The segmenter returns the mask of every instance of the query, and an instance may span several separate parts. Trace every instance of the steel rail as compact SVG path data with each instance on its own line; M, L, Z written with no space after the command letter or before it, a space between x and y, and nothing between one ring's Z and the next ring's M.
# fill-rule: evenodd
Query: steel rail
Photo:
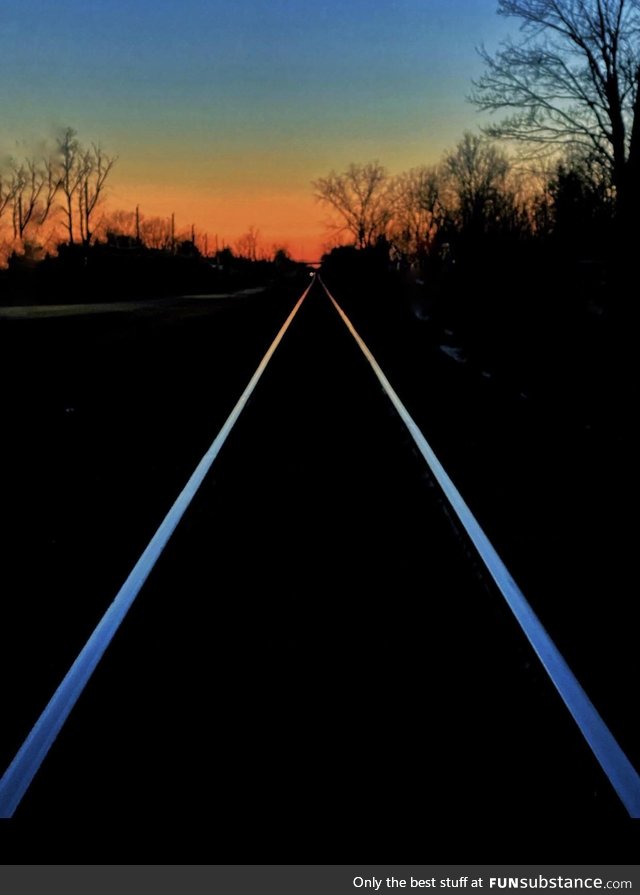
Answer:
M65 722L181 519L210 469L292 321L314 283L314 278L297 301L225 422L135 565L117 594L29 733L0 781L0 818L12 817Z
M640 818L640 777L577 679L474 516L453 483L424 436L393 388L369 349L319 276L318 280L372 368L376 376L411 435L431 472L477 551L482 561L509 607L615 791L632 818Z

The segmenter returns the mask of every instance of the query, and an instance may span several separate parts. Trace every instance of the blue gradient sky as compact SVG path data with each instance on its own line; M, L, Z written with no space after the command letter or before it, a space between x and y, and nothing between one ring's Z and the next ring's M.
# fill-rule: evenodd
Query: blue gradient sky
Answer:
M313 3L308 0L63 0L8 0L0 9L0 145L5 155L53 136L57 128L71 124L85 141L95 140L120 157L110 185L109 207L132 208L138 201L148 214L176 214L183 225L192 223L231 242L252 223L260 229L265 244L285 240L295 253L314 253L323 237L323 211L312 201L310 180L354 161L380 160L393 172L437 160L445 147L453 145L465 128L475 128L482 120L465 98L482 67L474 48L484 41L490 48L516 26L495 15L495 0L327 0Z

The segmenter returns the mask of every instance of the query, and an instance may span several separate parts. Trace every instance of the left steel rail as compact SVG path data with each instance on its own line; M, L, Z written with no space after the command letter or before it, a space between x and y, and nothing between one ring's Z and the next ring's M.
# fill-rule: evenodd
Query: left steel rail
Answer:
M283 324L233 409L122 586L24 741L0 781L0 818L12 817L73 708L144 584L215 460L286 332L315 281L314 277Z

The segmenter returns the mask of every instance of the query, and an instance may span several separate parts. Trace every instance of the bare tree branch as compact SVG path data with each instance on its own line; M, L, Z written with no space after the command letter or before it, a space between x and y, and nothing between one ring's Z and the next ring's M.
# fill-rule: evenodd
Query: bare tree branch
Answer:
M57 141L60 173L59 175L60 189L63 195L62 208L65 220L65 226L67 230L69 244L73 245L75 241L74 224L75 213L74 208L74 199L84 176L84 172L81 147L74 129L67 127Z
M252 261L256 261L258 257L259 231L255 226L251 225L246 233L245 233L236 241L236 251L239 257Z
M479 51L486 67L485 73L474 85L471 99L483 112L511 111L505 119L485 129L488 135L541 147L579 148L593 155L603 163L620 200L624 199L632 183L640 181L640 145L635 145L631 135L638 130L638 87L640 80L640 0L498 0L498 14L520 20L522 37L519 42L505 41L493 55L483 48Z
M437 168L424 166L411 169L395 178L394 185L394 219L391 233L394 244L407 256L418 259L430 254L434 240L444 216L442 200L442 176Z
M79 159L79 163L82 174L78 192L78 199L81 237L84 245L89 246L93 235L93 224L94 212L101 198L106 181L117 159L113 156L108 156L98 144L92 144L91 148L82 152Z
M348 232L353 238L356 245L360 248L374 245L378 238L386 234L393 215L393 195L392 182L385 168L376 161L365 164L351 164L341 175L333 171L327 176L313 182L316 198L337 212L340 222L336 229Z
M12 175L13 187L13 220L14 238L23 240L26 229L34 217L41 193L45 185L45 176L34 159L28 159L20 163L14 162Z

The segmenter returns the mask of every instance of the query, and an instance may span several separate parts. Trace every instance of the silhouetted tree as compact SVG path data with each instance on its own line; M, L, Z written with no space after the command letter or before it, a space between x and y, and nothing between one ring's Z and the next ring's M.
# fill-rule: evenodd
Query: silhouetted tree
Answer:
M102 195L106 181L116 161L116 157L106 155L102 148L96 144L92 144L90 148L81 151L78 157L77 164L80 178L77 190L78 206L78 215L82 245L89 246L93 235L93 223L94 213Z
M251 261L256 261L258 256L259 230L252 225L236 242L236 250L238 257L244 258Z
M521 20L522 39L518 42L506 41L495 54L480 50L487 71L475 84L472 100L484 111L509 110L510 114L502 121L486 129L487 135L521 141L543 150L572 146L596 156L609 173L610 180L616 191L620 215L627 216L640 193L640 3L636 0L498 0L498 14Z
M83 165L83 153L82 148L78 140L76 131L69 126L57 140L60 175L60 188L63 195L62 207L69 244L73 245L75 241L74 225L75 207L75 201L76 195L82 183L85 173Z
M0 173L0 219L10 205L13 201L15 193L15 178L11 175L8 176L4 174Z
M143 219L140 223L140 232L143 243L149 248L159 250L167 250L172 248L173 242L171 223L169 219L157 217Z
M468 237L478 237L497 227L511 209L512 198L507 189L507 177L510 167L507 155L481 136L466 132L454 150L445 154L443 164L449 191L448 211L456 226Z
M288 247L274 245L272 248L272 262L278 267L287 267L296 264L292 260Z
M443 215L441 177L437 168L422 166L408 171L397 176L394 181L394 215L392 231L392 238L395 245L406 255L419 258L429 255Z
M558 164L549 184L549 191L552 198L552 234L564 250L568 250L575 256L597 253L606 238L613 216L613 203L611 192L599 166L591 157L580 156L574 153Z
M120 209L116 209L109 212L101 218L100 232L105 235L110 234L114 237L127 237L136 238L141 227L142 219L138 212Z
M27 227L32 223L40 225L44 224L50 213L54 199L59 187L59 179L52 159L45 159L40 163L31 157L21 162L13 162L11 195L14 238L23 240Z
M235 258L231 249L227 246L223 246L223 248L216 250L216 263L222 268L228 270L232 268L234 263Z
M366 164L351 164L341 175L333 171L326 177L313 182L316 198L337 212L341 221L337 228L350 234L358 248L374 246L379 238L385 236L392 218L394 200L391 179L382 165L376 161Z
M69 244L74 244L78 231L83 245L88 246L92 240L94 225L94 213L103 193L106 180L116 161L115 157L107 155L99 145L93 144L88 148L82 146L74 129L67 127L57 141L58 161L58 184L63 197L62 207Z

